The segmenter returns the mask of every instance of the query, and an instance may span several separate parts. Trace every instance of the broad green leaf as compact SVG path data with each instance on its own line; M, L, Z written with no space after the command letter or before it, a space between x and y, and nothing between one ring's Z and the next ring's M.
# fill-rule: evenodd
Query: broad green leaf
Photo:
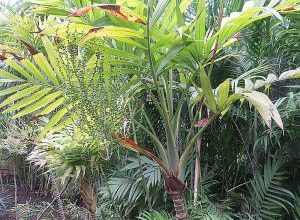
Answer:
M230 95L226 102L226 105L229 105L236 101L241 99L242 97L242 95L238 93L237 93Z
M243 93L243 94L248 101L249 103L253 104L260 114L267 126L271 129L271 120L273 117L273 119L278 126L283 130L283 123L276 107L269 98L268 96L263 93L257 92L258 91L253 91L251 92Z
M9 72L8 72L5 70L0 69L0 78L3 79L9 79L13 81L24 81L24 80L20 78Z
M197 16L199 16L196 22L195 27L195 39L197 51L199 58L199 60L202 56L203 51L204 39L206 32L206 26L205 28L206 22L206 0L200 0L197 5Z
M0 78L0 83L8 83L19 82L17 80L7 79L2 78L1 80Z
M176 0L176 13L177 27L181 27L185 25L185 23L183 15L180 9L180 0Z
M128 52L112 48L102 45L98 45L105 54L109 54L115 56L124 58L128 59L139 60L146 60L144 59L143 58Z
M48 57L52 66L55 71L56 74L59 78L62 81L67 78L67 73L65 65L64 66L63 62L59 62L60 59L56 49L54 46L46 36L45 35L42 39Z
M104 26L106 27L93 28L89 30L87 34L83 37L82 42L83 43L87 42L87 41L97 37L105 37L114 39L131 38L137 38L144 39L145 37L144 35L137 31L132 29L122 27L110 26Z
M18 72L26 78L26 79L34 81L32 80L34 80L32 76L28 74L29 73L25 70L19 65L14 61L10 59L6 59L4 62Z
M162 26L161 30L168 30L168 31L172 30L175 26L177 21L177 17L174 12L174 9L178 3L176 1L172 0L173 1L170 1L164 14L163 15L161 22L160 22ZM180 12L184 13L189 6L190 6L193 1L191 0L181 0L179 6L179 8Z
M146 47L142 44L137 41L138 40L127 38L116 38L117 41L125 43L136 47L140 49L145 50L148 48Z
M217 103L219 108L222 109L224 108L226 103L228 99L230 83L228 79L226 80L222 83L219 86L219 88L217 94Z
M51 118L44 128L39 136L41 138L45 136L47 132L53 128L73 107L73 104L69 104L55 113Z
M162 15L168 6L168 5L170 1L171 0L159 0L155 8L154 12L151 17L149 24L149 25L151 29L154 25Z
M33 13L38 14L49 14L57 16L68 16L70 14L70 10L69 12L68 10L56 7L46 7L42 6L44 7L38 7L32 10Z
M34 92L40 88L41 88L41 85L36 85L25 89L17 91L16 93L10 96L6 99L0 104L0 108L5 106L11 103L28 95Z
M26 97L23 99L19 101L13 105L9 108L4 111L3 113L6 113L14 111L24 107L38 100L42 97L44 96L52 90L52 88L47 88L42 90L30 95L31 96Z
M2 96L10 94L20 90L24 88L30 86L28 85L32 85L30 83L27 83L23 84L11 87L6 89L0 90L0 96Z
M58 99L52 103L40 112L39 111L38 115L44 115L48 114L64 103L66 100L66 98L62 97Z
M78 117L77 113L75 112L72 113L72 114L64 119L55 126L48 131L47 134L55 133L56 132L61 131L61 130L69 125L71 125Z
M62 8L69 7L69 6L70 5L65 2L61 0L42 0L44 1L38 0L26 0L26 2L31 3L35 5L39 5L51 7L58 7Z
M45 56L41 53L34 55L33 58L38 65L40 67L50 80L55 86L59 86L59 82L53 70Z
M202 91L203 89L204 97L206 98L206 102L208 106L211 110L212 112L216 112L216 103L213 92L210 81L209 80L203 67L201 67L200 72L200 80Z
M47 80L46 79L43 75L38 69L31 61L27 59L24 59L20 61L20 62L24 68L25 67L34 77L36 77L43 83L47 84Z
M165 54L157 69L157 73L158 75L161 71L169 62L170 61L186 46L183 44L178 44L170 48L166 55Z
M67 39L70 32L71 33L80 33L84 34L86 33L93 28L95 28L92 26L83 24L73 23L67 24L69 23L59 23L61 24L54 25L46 29L41 32L41 35L56 36L58 36L64 39Z
M47 105L57 98L58 97L64 93L61 91L57 91L59 92L55 92L44 97L40 100L26 107L26 108L15 115L14 114L13 118L17 118L21 117L25 115L27 115Z

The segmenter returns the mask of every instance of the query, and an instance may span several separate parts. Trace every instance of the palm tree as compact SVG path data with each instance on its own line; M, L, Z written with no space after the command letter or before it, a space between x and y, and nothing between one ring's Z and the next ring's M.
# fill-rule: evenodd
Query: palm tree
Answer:
M85 123L99 140L109 140L111 135L126 147L139 152L157 162L161 167L167 191L171 194L178 219L186 219L183 198L187 162L192 149L207 127L227 112L235 101L246 99L255 106L267 125L271 128L271 118L283 129L283 127L278 111L266 95L255 90L274 82L299 76L299 69L285 72L279 76L270 75L264 80L257 80L250 86L242 87L240 82L247 79L251 71L246 72L237 79L227 79L213 89L212 80L215 76L211 74L215 63L231 55L220 56L221 52L239 40L238 33L248 25L278 12L286 13L297 10L296 1L281 1L274 5L270 5L268 10L249 1L244 6L242 12L225 17L221 14L215 29L209 29L206 25L206 0L201 0L197 6L196 17L190 25L186 25L182 14L188 7L189 1L169 1L160 1L154 6L150 1L147 6L143 2L131 7L136 7L134 11L122 5L101 4L89 5L72 13L69 22L59 23L38 32L43 35L59 36L59 41L66 42L72 32L82 36L79 48L76 43L68 47L73 54L80 53L82 45L88 45L90 41L98 42L101 53L97 52L84 62L78 62L59 52L47 37L41 37L46 51L46 55L38 51L27 42L23 42L32 55L34 63L29 59L24 59L12 54L18 61L2 56L2 61L21 75L2 70L3 81L19 82L17 86L1 91L2 95L12 94L0 105L2 107L14 102L5 112L17 111L15 118L34 113L38 115L54 113L42 132L41 137L47 134L56 132L78 120ZM132 121L144 130L157 148L158 156L142 148L136 143L120 134L117 129L102 129L105 123L109 128L111 123L117 128L122 117L114 117L119 108L113 109L112 100L119 95L112 93L112 74L127 76L135 75L122 91L127 91L126 96L144 90L149 94L159 114L164 131L158 135L148 117L144 114L147 124L142 124L133 117ZM92 9L99 9L108 13L112 23L94 27L73 18L90 14ZM94 81L103 82L106 100L102 101L89 90L85 93L85 87ZM101 76L86 74L92 69L103 74ZM190 120L184 122L183 112L186 108ZM101 107L89 105L91 97ZM83 75L76 75L80 63L87 64L79 69ZM72 72L64 63L71 60ZM93 44L91 51L95 50L97 44ZM147 8L146 18L142 13Z

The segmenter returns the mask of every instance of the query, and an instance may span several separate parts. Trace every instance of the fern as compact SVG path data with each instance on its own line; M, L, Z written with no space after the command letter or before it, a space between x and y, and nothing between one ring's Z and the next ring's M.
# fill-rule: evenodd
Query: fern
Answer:
M256 173L255 177L248 186L248 189L251 197L248 199L250 211L248 214L249 215L259 219L279 219L282 215L282 210L288 211L289 206L294 207L288 200L294 198L294 195L289 191L280 186L284 179L286 179L286 172L281 169L285 161L282 157L270 159L270 156L264 166L264 174Z

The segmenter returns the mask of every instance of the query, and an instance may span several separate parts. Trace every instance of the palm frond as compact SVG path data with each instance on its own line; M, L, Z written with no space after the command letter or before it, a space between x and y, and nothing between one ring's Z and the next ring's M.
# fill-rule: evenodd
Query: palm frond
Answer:
M173 218L166 212L150 211L152 212L146 211L145 211L140 214L140 216L136 219L143 220L172 220Z
M300 218L300 196L299 192L296 196L295 200L294 201L294 208L292 210L293 215L295 219L295 220L299 220Z
M143 183L145 180L146 187L150 189L154 187L161 186L162 182L161 173L159 166L154 162L143 156L142 155L140 160L143 172L141 177L139 166L139 162L137 158L129 158L130 162L117 173L119 176L109 178L108 182L109 190L111 191L113 199L120 201L125 200L130 204L135 202L145 193ZM104 194L108 193L105 187L103 189Z
M288 208L293 206L289 200L295 198L293 194L289 191L281 186L282 182L286 179L286 172L281 168L284 164L284 159L281 157L271 159L269 156L265 165L263 175L257 172L254 178L248 186L248 189L251 197L247 199L253 212L252 216L254 216L266 219L278 219L282 214L282 210L288 212Z

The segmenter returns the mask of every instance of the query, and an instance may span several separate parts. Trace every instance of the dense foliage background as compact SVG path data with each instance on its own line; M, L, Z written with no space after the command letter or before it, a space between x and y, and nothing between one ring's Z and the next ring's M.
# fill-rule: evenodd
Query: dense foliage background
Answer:
M0 218L35 219L173 219L181 213L173 205L175 195L172 183L178 180L184 186L181 195L189 219L300 219L300 213L300 110L299 76L300 50L300 20L299 1L278 1L208 0L158 1L44 0L18 1L12 6L0 4L3 18L0 22L0 108ZM266 109L256 105L258 100L264 104L273 103L280 115L284 126L283 131L272 106ZM20 190L44 199L44 203L37 199L24 201L18 197ZM178 145L170 147L172 133L166 127L166 118L171 120ZM267 94L272 102L256 95L251 102L245 93L254 90ZM227 106L219 104L223 97L219 91L223 91L227 89L226 99L237 94ZM266 6L250 16L231 13ZM197 138L185 156L185 147L193 140L193 134ZM183 102L179 115L172 109ZM167 158L163 157L160 142L166 148ZM226 19L234 24L226 30ZM153 159L147 152L157 155L158 160ZM123 5L116 8L106 4ZM186 165L181 167L180 158ZM216 35L215 41L208 42Z

